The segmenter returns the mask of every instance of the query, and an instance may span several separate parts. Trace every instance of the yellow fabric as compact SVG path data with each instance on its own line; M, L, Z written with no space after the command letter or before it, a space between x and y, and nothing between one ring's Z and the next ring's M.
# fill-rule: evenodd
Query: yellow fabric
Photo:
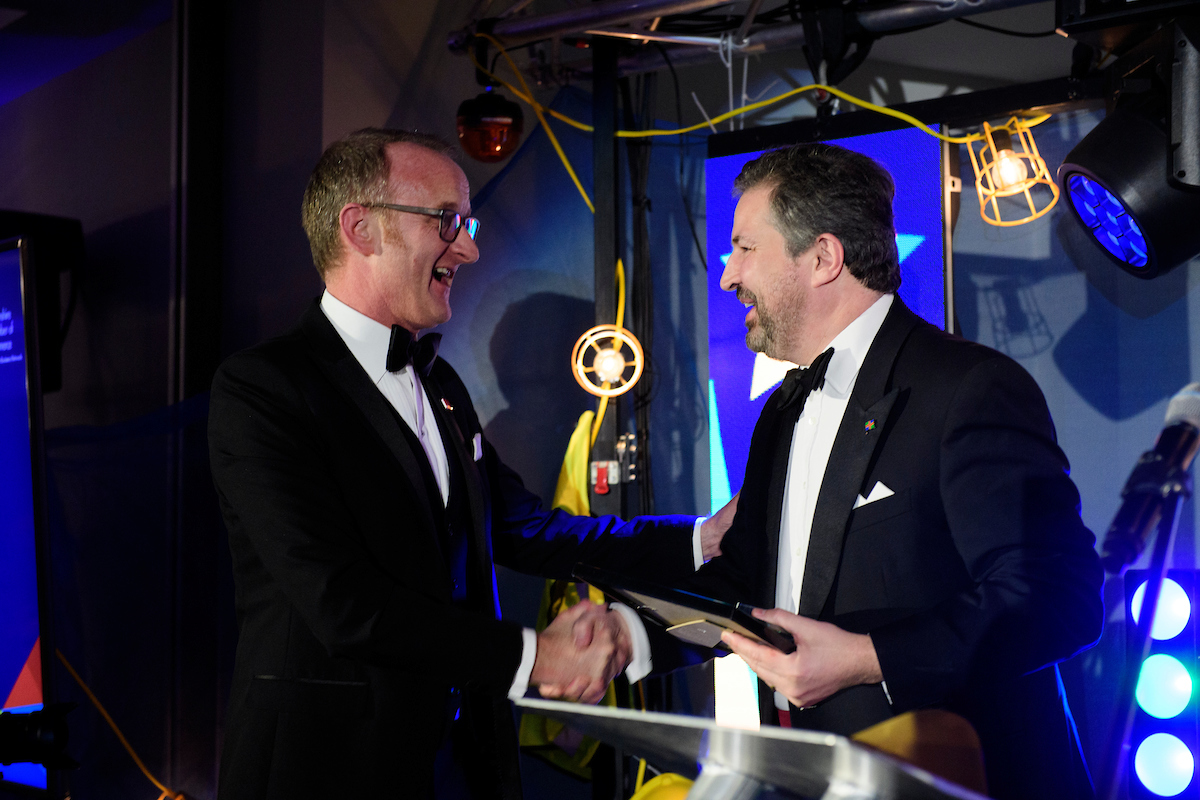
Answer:
M576 734L559 722L539 715L522 714L519 732L519 743L527 751L570 773L587 780L591 779L590 761L599 745L597 740ZM583 516L590 515L588 466L591 447L590 435L594 412L589 410L582 414L569 441L554 495L554 506L574 515ZM541 631L560 613L580 601L577 584L564 580L548 580L545 585L537 622L537 630ZM593 587L588 586L588 599L597 605L604 602L603 594ZM600 704L616 706L614 687L610 684Z
M670 773L664 773L657 776L648 782L632 796L629 800L685 800L694 782L678 774Z
M949 711L934 709L925 709L906 713L881 722L854 735L853 740L895 757L981 794L987 793L981 745L977 733L967 720Z
M557 482L553 500L553 506L576 516L590 516L589 485L589 456L591 447L590 432L595 412L588 410L583 412L570 438Z

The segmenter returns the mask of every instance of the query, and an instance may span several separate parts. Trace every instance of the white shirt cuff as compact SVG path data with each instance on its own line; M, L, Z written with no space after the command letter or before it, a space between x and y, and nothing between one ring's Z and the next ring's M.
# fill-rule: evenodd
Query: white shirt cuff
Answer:
M701 540L701 526L709 517L700 517L695 520L692 541L692 546L694 569L698 570L705 563Z
M530 678L536 657L537 643L537 636L535 630L528 628L522 628L523 644L522 657L508 694L509 699L515 700L524 696L528 689Z
M610 609L620 613L629 631L632 647L631 661L625 671L626 678L632 684L647 676L652 671L652 659L648 635L641 619L634 610L620 603L610 603Z

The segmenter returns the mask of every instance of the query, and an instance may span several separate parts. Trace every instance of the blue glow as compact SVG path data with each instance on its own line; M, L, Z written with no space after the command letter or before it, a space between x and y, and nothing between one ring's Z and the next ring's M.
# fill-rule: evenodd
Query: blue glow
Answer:
M1157 733L1148 737L1138 746L1135 757L1135 771L1140 781L1150 792L1163 797L1172 797L1180 794L1191 784L1194 772L1194 757L1186 745L1175 736L1164 733Z
M1166 654L1154 654L1143 662L1139 675L1136 692L1136 698L1139 705L1145 712L1158 719L1168 719L1178 716L1187 706L1191 698L1193 686L1192 679L1188 671L1178 659Z
M1075 209L1081 219L1105 249L1118 259L1135 267L1145 267L1148 263L1148 246L1140 227L1117 197L1104 187L1084 175L1077 173L1068 177L1068 190Z
M3 765L2 770L3 780L13 783L40 789L47 789L47 775L46 768L40 764L27 763L16 763L9 765Z
M719 417L714 382L709 380L709 433L710 455L710 513L714 514L723 507L732 497L720 431Z
M1189 621L1191 613L1191 604L1187 594L1178 583L1166 577L1163 582L1155 619L1151 631L1152 638L1156 640L1170 640L1183 631ZM1147 582L1143 582L1134 593L1131 603L1132 616L1136 624L1140 622L1141 610Z
M925 236L917 234L897 234L896 238L898 250L898 258L900 263L903 263L916 249L921 244L925 241Z

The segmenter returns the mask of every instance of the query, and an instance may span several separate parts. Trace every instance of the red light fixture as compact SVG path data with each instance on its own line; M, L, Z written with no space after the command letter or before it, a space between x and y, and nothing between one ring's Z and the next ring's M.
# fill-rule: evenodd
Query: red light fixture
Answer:
M481 162L494 163L505 159L516 149L523 131L523 115L519 105L488 89L474 98L463 101L457 111L457 131L460 144L467 155Z

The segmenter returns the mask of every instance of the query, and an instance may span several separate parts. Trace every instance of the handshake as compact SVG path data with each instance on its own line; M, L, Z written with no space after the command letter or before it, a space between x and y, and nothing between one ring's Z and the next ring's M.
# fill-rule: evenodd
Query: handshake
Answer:
M594 704L602 698L610 681L627 667L632 657L632 638L620 613L610 610L605 606L582 601L558 615L548 627L537 635L536 657L530 677L530 685L537 686L542 697L568 700Z

